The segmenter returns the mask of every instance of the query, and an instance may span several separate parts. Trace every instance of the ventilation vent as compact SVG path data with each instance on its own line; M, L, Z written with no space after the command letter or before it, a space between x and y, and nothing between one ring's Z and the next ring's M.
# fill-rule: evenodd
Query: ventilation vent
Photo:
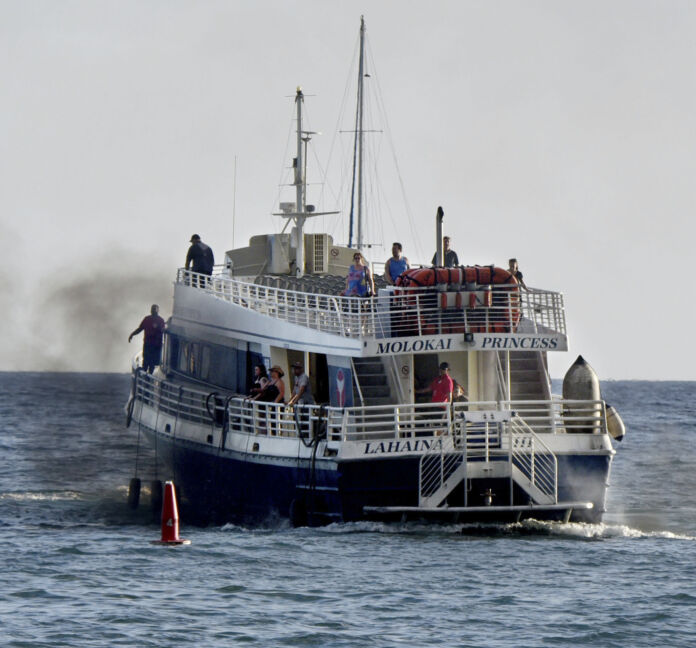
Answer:
M305 239L307 251L306 258L307 272L314 274L324 274L328 272L328 255L329 247L328 234L323 233L321 234L307 234Z

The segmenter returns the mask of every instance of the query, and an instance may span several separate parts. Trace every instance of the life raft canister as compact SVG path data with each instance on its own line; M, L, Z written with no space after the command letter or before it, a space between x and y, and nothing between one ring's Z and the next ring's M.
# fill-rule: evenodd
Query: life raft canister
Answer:
M520 320L520 308L519 285L516 277L507 270L492 266L463 266L452 268L416 268L407 270L398 277L395 282L397 289L395 295L402 295L405 308L421 306L419 310L420 322L416 321L416 313L411 327L414 334L432 335L438 332L438 326L441 333L454 333L465 332L464 320L446 323L439 321L435 321L425 302L427 291L401 291L397 288L425 288L447 285L460 290L468 284L479 286L492 286L486 295L482 305L488 308L494 308L493 317L489 317L484 310L476 310L476 296L470 291L468 304L462 304L461 297L456 300L456 308L466 312L467 330L473 332L513 332ZM445 309L449 304L448 300L441 295L440 302L441 309Z

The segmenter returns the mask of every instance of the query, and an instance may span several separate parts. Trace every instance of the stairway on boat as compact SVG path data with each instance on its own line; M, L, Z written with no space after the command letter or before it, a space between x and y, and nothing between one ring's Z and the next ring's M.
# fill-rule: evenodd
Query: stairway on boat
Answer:
M356 382L359 387L359 392L356 396L358 401L362 393L363 406L390 405L398 403L391 392L388 377L384 365L380 357L355 357L353 361Z
M542 352L537 351L510 352L510 400L516 401L523 400L548 400L550 396L548 389L543 365Z
M516 408L525 409L525 405L520 405L518 401L547 401L551 399L550 386L548 381L545 360L541 351L523 351L510 353L510 400L516 402Z
M394 412L393 405L397 404L397 400L392 393L387 373L383 362L380 357L353 358L354 376L354 403L360 403L365 407L377 407L368 414L361 420L364 427L365 438L376 437L391 437L394 433Z
M483 435L478 425L470 429L466 423L453 435L445 436L421 457L419 469L419 508L429 508L447 506L446 499L457 488L465 487L467 480L493 477L510 479L529 497L529 501L539 505L552 505L557 503L557 466L555 456L545 444L529 443L530 439L536 436L533 431L522 419L514 415L506 421L511 447L510 453L502 449L502 425L499 423L492 427L487 425Z

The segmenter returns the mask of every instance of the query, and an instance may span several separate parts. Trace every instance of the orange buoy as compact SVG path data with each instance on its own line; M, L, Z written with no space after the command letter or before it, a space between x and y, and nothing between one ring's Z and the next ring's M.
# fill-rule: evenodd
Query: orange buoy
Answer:
M173 482L167 481L165 484L165 490L162 511L161 540L157 541L151 541L152 544L163 545L177 545L190 544L191 540L184 540L179 537L179 521L178 510L174 486Z

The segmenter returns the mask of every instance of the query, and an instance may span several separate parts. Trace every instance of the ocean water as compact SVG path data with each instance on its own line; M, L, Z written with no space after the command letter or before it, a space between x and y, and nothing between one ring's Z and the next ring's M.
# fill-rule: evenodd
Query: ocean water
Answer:
M195 529L182 520L181 535L193 541L188 547L164 548L149 544L160 535L146 504L135 512L126 507L127 486L136 462L136 431L124 427L123 407L130 385L125 375L3 373L0 377L0 640L2 646L384 646L651 646L696 646L696 382L603 382L603 396L621 412L629 431L614 460L608 512L602 525L525 524L498 526L350 524L299 530L274 521L258 529L231 525ZM153 455L141 448L138 459L145 486L154 473Z

